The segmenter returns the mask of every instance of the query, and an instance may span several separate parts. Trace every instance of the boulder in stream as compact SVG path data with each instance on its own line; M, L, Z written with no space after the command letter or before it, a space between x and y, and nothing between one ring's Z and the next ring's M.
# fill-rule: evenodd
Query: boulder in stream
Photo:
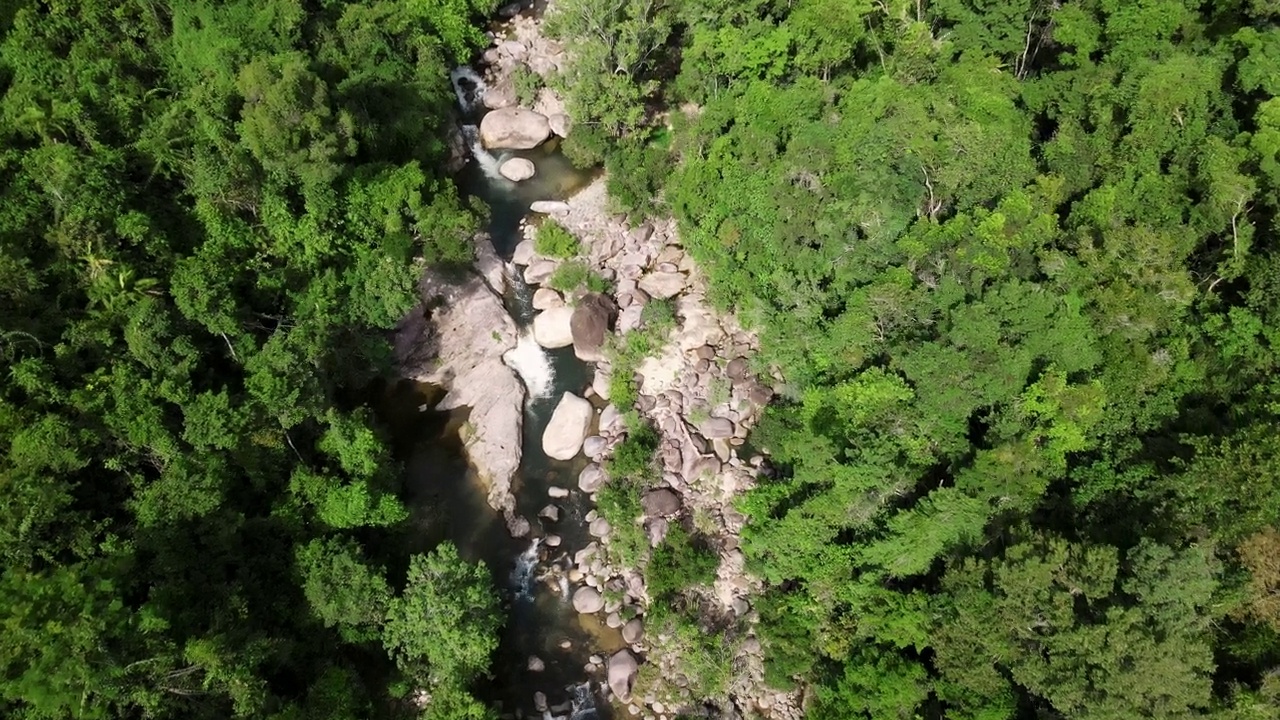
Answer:
M568 203L561 201L553 201L542 200L534 201L530 206L530 211L535 213L544 214L556 214L567 213L572 209Z
M514 372L503 362L502 355L516 346L517 329L499 297L479 275L471 275L460 283L429 270L418 285L423 303L396 326L395 351L402 376L448 388L447 393L436 407L439 411L470 407L469 419L462 437L466 453L487 491L489 504L505 514L515 509L511 483L520 464L522 443L524 386ZM428 314L425 307L438 308Z
M482 142L486 148L497 148L523 150L535 148L550 137L551 129L546 117L533 111L517 107L505 107L488 113L482 118L479 129Z
M585 493L594 493L605 483L605 476L601 466L595 463L590 463L580 473L578 479L578 486L581 491Z
M542 311L533 318L533 336L538 345L547 349L554 349L568 346L573 344L573 336L571 328L571 320L574 314L574 309L567 307L558 307Z
M532 305L535 310L546 310L557 308L564 307L565 303L562 297L557 291L550 288L543 287L538 289L533 293L532 300Z
M569 460L576 456L579 452L594 415L594 410L588 401L572 393L565 392L553 412L542 437L543 452L549 457L558 460Z
M499 168L499 173L505 178L514 182L520 182L532 178L536 173L536 167L530 160L523 158L510 158L502 163Z
M591 614L600 611L604 606L604 600L598 590L588 586L584 586L577 589L574 593L572 599L572 603L576 611L582 614Z
M615 696L624 701L630 698L632 684L638 671L638 663L633 653L628 649L623 648L609 658L607 676L608 685Z
M612 299L600 293L591 292L585 295L579 300L573 311L571 321L572 343L577 357L581 360L589 362L598 362L604 360L603 346L617 315L618 310Z
M621 633L624 641L629 644L633 644L639 641L643 636L643 621L639 618L633 618L623 625Z

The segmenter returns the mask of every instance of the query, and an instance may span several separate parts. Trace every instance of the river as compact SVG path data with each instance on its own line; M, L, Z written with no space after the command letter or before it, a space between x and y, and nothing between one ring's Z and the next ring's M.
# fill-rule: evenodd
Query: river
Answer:
M572 609L566 584L539 579L551 565L567 566L577 551L591 542L584 517L592 505L576 487L578 473L587 462L582 458L567 462L551 460L542 452L541 435L562 392L583 395L591 380L590 369L574 356L572 347L548 351L533 343L530 331L532 318L531 289L513 272L503 302L521 330L521 344L508 362L517 368L529 392L525 405L522 467L514 486L518 513L533 525L530 538L511 539L500 514L487 505L485 492L464 459L456 432L466 418L466 411L451 413L417 412L417 407L434 402L433 389L402 383L394 394L390 418L401 440L401 456L406 459L406 490L418 533L414 545L424 550L447 538L456 544L463 558L485 562L501 590L508 615L502 639L492 665L492 676L477 693L501 708L504 715L531 717L569 717L578 720L610 716L610 709L597 695L604 674L589 675L585 668L594 654L604 658L624 645L619 632L604 626L596 615L581 616ZM483 200L490 210L488 232L499 256L508 261L522 236L521 226L533 201L563 199L590 181L590 174L575 170L552 141L532 151L503 152L498 159L474 142L473 159L456 179L463 193ZM521 156L535 163L537 176L517 185L497 174L498 160ZM541 519L538 513L551 502L560 509L558 522ZM534 708L534 692L545 693L552 711L546 714ZM547 493L553 485L572 490L568 497L553 500ZM551 549L542 540L553 532L562 542ZM464 108L464 121L479 121L473 106ZM474 139L474 125L465 130Z

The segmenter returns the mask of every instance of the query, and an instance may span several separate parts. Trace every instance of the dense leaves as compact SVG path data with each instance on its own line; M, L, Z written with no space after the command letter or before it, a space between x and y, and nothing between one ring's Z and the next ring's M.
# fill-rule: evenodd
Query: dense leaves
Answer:
M409 560L396 528L408 515L399 498L399 472L373 417L353 403L369 381L389 369L385 331L409 309L420 264L467 260L473 219L440 169L450 97L446 71L483 40L475 20L494 9L486 2L46 2L19 0L0 10L0 348L5 370L0 390L0 715L17 718L362 718L418 714L417 706L389 702L388 689L404 685L390 655L399 651L404 603L437 613L436 633L466 633L470 650L461 656L413 656L450 685L430 711L438 717L482 716L467 688L493 644L492 604L467 606L479 619L452 618L446 606L490 593L485 572L444 554L461 587L424 590L420 559ZM402 590L396 577L407 563L413 572Z
M1275 347L1280 36L1274 3L1165 0L1072 2L937 0L656 3L650 34L636 32L642 15L623 3L603 28L592 1L564 0L560 28L588 58L616 53L617 38L669 35L669 61L633 63L605 85L577 63L565 78L573 106L620 139L605 151L610 172L628 177L610 185L621 204L643 214L653 209L636 187L652 186L680 221L685 242L710 275L712 295L760 329L765 358L787 381L756 439L782 471L746 495L744 551L769 589L759 605L771 684L813 684L814 717L1093 718L1266 717L1277 713L1276 571L1277 493Z

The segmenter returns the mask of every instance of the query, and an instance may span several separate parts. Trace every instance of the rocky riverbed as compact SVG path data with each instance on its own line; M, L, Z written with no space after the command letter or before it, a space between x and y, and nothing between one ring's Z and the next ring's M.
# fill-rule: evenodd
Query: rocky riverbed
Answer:
M774 379L753 370L757 337L706 302L705 280L683 246L670 218L633 225L610 211L603 177L565 200L533 202L531 211L562 225L582 243L581 261L610 283L608 294L581 290L562 293L544 286L562 260L539 256L532 242L538 220L523 226L525 238L515 248L509 265L496 257L487 238L477 238L477 272L459 285L429 273L422 282L424 310L405 320L396 346L406 375L446 386L445 407L470 406L466 450L486 488L489 504L503 514L512 535L535 534L549 547L557 547L568 515L564 507L575 493L592 501L607 479L606 461L626 433L622 409L609 403L610 345L640 327L644 306L657 299L671 302L677 322L668 344L638 366L638 410L659 433L660 481L642 496L643 515L635 519L655 547L674 523L695 523L720 556L716 577L703 602L708 627L720 628L733 673L718 713L727 717L754 712L773 718L799 718L799 696L766 689L752 603L761 585L747 573L738 538L746 521L733 502L770 468L764 456L746 451L748 435L772 396ZM619 631L627 647L593 658L583 668L627 714L661 720L680 714L707 715L703 699L689 694L679 643L663 633L647 631L645 620L650 601L642 568L618 566L609 551L613 528L593 511L580 516L594 541L540 570L541 578L562 589L575 610ZM495 31L494 45L484 53L479 83L459 89L487 108L471 150L477 162L491 162L505 181L520 183L534 177L538 169L524 158L490 153L531 149L573 130L559 97L544 87L531 107L518 107L512 77L522 67L549 78L571 60L562 47L542 36L539 18L519 14ZM596 371L589 387L562 393L540 438L542 451L551 459L568 461L584 456L588 463L567 487L551 486L536 518L518 515L513 481L519 466L525 386L503 359L518 346L518 331L500 302L512 271L533 288L532 338L544 349L569 348ZM539 693L529 701L539 713L546 707L546 695Z

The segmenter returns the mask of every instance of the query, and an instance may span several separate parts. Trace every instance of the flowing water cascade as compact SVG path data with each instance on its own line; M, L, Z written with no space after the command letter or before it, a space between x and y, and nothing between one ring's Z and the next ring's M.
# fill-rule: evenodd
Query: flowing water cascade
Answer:
M538 554L542 539L536 537L527 549L516 558L515 565L511 575L511 584L516 593L517 601L532 601L533 595L534 573L538 563Z
M493 663L491 699L502 703L503 710L522 709L527 717L538 717L529 705L536 692L549 694L550 709L540 715L547 720L595 720L610 713L608 706L597 706L596 694L602 686L592 682L584 667L591 656L616 651L621 639L592 616L581 616L573 609L568 574L574 567L573 554L592 541L583 521L585 498L575 492L569 498L551 488L571 486L584 461L560 462L546 457L539 440L559 397L565 392L581 393L590 383L589 368L573 355L572 347L549 351L538 345L532 334L532 290L524 281L520 271L507 262L504 305L520 329L517 345L502 356L504 362L516 372L527 389L521 474L515 486L517 512L532 524L532 540L517 541L505 536L473 539L475 555L485 557L510 598L506 632ZM478 126L486 109L483 103L486 86L482 75L470 67L459 67L449 74L462 116L459 128L472 159L458 177L463 190L482 199L490 210L488 233L499 256L508 258L524 234L524 222L533 201L561 199L585 183L587 176L572 167L553 141L530 151L490 151L481 141ZM535 164L536 176L521 182L511 182L498 172L502 162L513 157L526 158ZM558 521L544 520L539 513L551 501L559 508Z

